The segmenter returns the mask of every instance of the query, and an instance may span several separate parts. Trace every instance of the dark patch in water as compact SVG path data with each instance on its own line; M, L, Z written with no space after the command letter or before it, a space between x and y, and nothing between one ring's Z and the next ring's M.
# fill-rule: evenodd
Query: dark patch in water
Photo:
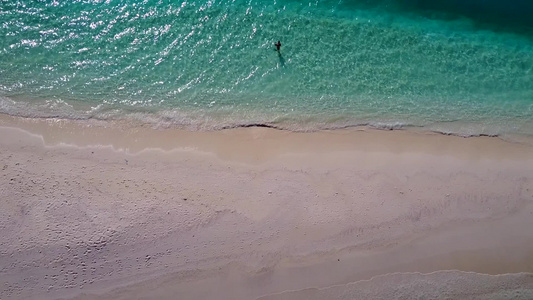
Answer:
M509 0L505 1L501 0L364 0L360 1L354 0L350 0L346 3L350 6L362 7L381 7L388 10L395 10L418 14L429 18L444 19L456 19L462 17L466 17L477 23L477 25L494 30L505 30L525 34L533 32L533 0Z
M493 23L498 23L502 25L523 25L531 28L533 25L533 1L529 0L511 0L507 1L497 0L402 0L402 2L420 9L429 10L437 10L466 16L478 21Z

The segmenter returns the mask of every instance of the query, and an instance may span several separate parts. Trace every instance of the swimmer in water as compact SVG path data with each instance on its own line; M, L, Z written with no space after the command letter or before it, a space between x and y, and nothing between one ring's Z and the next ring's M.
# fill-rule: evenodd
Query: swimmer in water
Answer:
M275 45L278 52L280 51L281 43L279 40L278 42L273 45Z

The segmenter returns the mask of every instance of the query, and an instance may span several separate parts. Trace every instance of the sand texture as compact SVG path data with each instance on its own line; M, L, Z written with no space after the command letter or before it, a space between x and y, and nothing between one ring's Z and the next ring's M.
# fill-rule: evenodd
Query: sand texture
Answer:
M208 132L193 132L122 126L118 124L82 123L0 117L0 299L384 299L531 299L533 290L533 146L488 137L464 138L428 133L400 131L346 130L311 133L295 133L263 128L250 128Z

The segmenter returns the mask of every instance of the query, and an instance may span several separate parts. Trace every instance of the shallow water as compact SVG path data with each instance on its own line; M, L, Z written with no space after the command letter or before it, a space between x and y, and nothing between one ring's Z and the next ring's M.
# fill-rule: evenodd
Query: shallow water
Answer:
M193 129L210 129L259 124L294 130L312 130L363 125L388 128L417 127L454 134L471 135L533 134L533 22L525 17L532 6L516 0L516 10L500 9L494 1L484 6L472 0L463 6L450 6L438 2L410 1L172 1L126 0L46 1L18 0L0 2L0 112L30 117L52 117L82 119L125 119L162 126L175 126ZM282 41L281 53L276 53L273 42Z

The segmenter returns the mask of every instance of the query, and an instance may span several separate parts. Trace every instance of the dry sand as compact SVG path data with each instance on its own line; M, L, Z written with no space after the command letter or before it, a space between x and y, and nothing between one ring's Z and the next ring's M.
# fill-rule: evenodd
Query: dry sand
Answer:
M160 130L91 121L83 122L23 119L0 115L0 299L372 299L410 298L455 299L532 299L533 293L533 148L530 144L512 143L489 137L465 138L428 133L398 131L348 130L312 133L295 133L262 128L251 128L209 132L190 132L170 129Z

